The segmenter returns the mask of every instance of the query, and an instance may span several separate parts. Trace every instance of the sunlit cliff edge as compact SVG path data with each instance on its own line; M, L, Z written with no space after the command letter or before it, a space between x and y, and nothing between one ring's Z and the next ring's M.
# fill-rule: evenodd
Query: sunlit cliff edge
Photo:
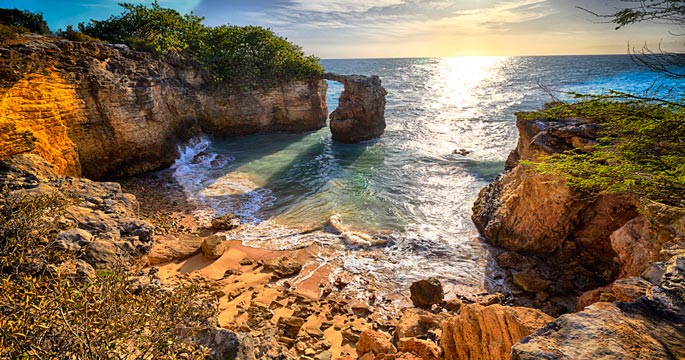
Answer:
M47 37L30 36L17 44L1 47L2 69L2 82L0 90L0 120L3 157L28 151L39 154L49 161L61 175L83 176L94 179L110 178L143 173L170 165L178 155L177 144L201 133L218 136L237 135L266 131L301 131L317 129L325 126L327 111L325 100L326 84L323 80L290 82L265 90L233 92L211 84L200 69L180 56L170 55L160 58L144 53L133 51L124 46L77 42Z

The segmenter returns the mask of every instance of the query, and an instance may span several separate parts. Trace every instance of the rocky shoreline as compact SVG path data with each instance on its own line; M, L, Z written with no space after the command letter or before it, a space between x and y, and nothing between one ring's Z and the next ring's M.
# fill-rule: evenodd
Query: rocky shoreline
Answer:
M227 239L241 231L239 221L227 215L202 224L193 216L195 209L169 171L149 174L151 170L168 166L175 159L177 143L203 130L219 136L284 129L296 131L321 127L325 110L324 80L294 83L272 91L227 95L208 90L200 70L176 57L160 59L119 47L37 37L1 49L4 75L0 96L0 184L9 195L67 193L74 199L50 236L57 250L73 252L76 256L60 265L59 270L86 279L117 264L131 264L132 282L138 286L163 286L171 291L183 282L198 282L218 314L197 341L210 347L213 359L468 359L685 358L685 209L641 201L626 195L594 195L569 188L558 179L519 164L519 160L540 161L544 156L569 149L581 151L596 140L597 130L591 119L517 119L520 141L507 162L506 172L484 189L474 207L473 220L486 241L495 247L497 263L504 269L510 294L489 294L476 298L444 299L439 282L427 279L404 290L414 304L394 313L384 312L374 284L366 281L362 290L348 286L358 275L333 272L336 263L319 260L332 251L329 244L315 241L284 251L253 248ZM352 142L366 137L356 132L355 114L376 121L370 128L373 137L383 132L384 121L375 114L384 107L384 92L377 78L359 79L349 77L355 88L363 88L378 96L360 97L348 92L334 120ZM149 175L112 182L96 182L79 176L97 179L144 173ZM320 232L311 236L344 237L345 233Z

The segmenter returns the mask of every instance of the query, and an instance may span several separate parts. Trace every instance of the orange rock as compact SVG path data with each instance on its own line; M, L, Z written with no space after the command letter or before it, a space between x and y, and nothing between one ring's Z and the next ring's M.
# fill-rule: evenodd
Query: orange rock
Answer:
M398 343L398 350L404 352L413 354L424 360L440 360L442 357L442 351L440 347L432 341L428 340L423 340L415 338L401 338Z
M409 337L415 337L427 334L431 330L442 328L442 322L450 317L452 315L446 313L434 314L428 311L416 308L409 308L405 310L398 323L392 340L396 343L402 338Z
M361 333L356 345L356 350L358 354L365 354L370 352L377 355L380 354L392 354L397 352L396 348L384 334L373 330L366 330Z
M447 320L443 326L442 345L445 360L467 359L471 360L510 359L510 352L512 345L518 342L523 337L529 335L538 328L554 320L553 318L536 309L520 307L510 307L499 305L484 307L478 304L470 304L462 308L460 315Z

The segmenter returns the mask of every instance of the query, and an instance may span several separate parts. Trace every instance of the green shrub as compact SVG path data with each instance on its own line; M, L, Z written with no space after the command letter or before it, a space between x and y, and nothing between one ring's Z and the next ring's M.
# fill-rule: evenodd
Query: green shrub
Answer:
M4 43L15 39L21 34L29 32L26 28L22 27L3 25L5 24L0 24L0 43Z
M68 25L65 31L60 30L57 34L57 36L73 41L82 42L102 42L101 40L83 33L79 31L73 29L72 25Z
M677 206L685 206L685 147L682 142L685 137L685 109L682 105L656 100L645 100L628 97L624 94L615 93L611 96L594 96L577 103L561 104L545 110L518 115L528 119L578 117L593 119L600 125L600 136L597 144L589 151L574 150L549 157L545 161L535 164L527 163L539 171L558 175L564 177L569 185L580 188L602 193L631 193L643 198Z
M35 13L28 11L24 11L16 9L0 9L0 24L15 27L27 29L25 32L30 32L38 34L47 35L51 33L47 23L44 19L42 13Z
M102 21L92 20L89 24L79 23L79 30L86 35L114 43L123 43L134 49L162 55L171 52L183 53L204 67L214 81L226 87L243 90L268 87L294 80L306 80L318 77L324 72L317 57L305 55L301 48L278 36L268 29L252 26L245 27L224 25L216 27L202 25L203 18L190 14L182 15L172 9L163 8L155 1L150 7L144 5L120 4L125 9L123 13Z
M191 337L207 325L209 319L215 315L215 309L200 294L198 285L191 284L170 290L158 286L137 284L122 266L84 280L67 269L74 255L50 250L50 239L54 236L62 215L70 200L61 194L44 195L16 194L5 189L0 200L0 308L0 359L144 359L203 358L207 353L206 349L191 341Z

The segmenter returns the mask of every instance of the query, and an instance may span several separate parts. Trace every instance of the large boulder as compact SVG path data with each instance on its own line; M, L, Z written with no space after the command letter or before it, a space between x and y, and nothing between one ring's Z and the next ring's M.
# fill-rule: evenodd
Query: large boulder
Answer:
M339 107L330 114L330 128L333 140L348 143L355 143L371 139L382 135L386 127L384 115L386 101L385 96L387 92L382 86L378 76L341 75L326 72L324 79L340 82L344 85L344 89L339 99Z
M553 318L536 309L495 305L485 307L478 304L471 304L462 308L460 315L454 317L446 321L443 326L442 345L445 360L473 360L510 359L510 351L512 346L525 336L529 335L539 328L551 322Z

